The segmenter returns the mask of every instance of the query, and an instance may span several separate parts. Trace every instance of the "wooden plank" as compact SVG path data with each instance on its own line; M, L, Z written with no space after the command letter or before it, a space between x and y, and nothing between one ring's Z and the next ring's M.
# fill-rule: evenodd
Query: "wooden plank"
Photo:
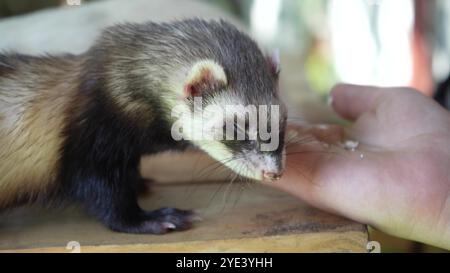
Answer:
M203 219L195 224L191 230L160 235L141 235L116 233L109 230L77 208L72 208L56 212L45 211L33 209L20 209L0 218L0 252L69 252L66 248L67 242L76 241L80 243L82 252L312 252L366 252L367 232L365 226L315 209L286 194L258 184L228 183L215 183L193 183L155 184L152 194L140 200L143 208L152 209L167 206L196 210Z

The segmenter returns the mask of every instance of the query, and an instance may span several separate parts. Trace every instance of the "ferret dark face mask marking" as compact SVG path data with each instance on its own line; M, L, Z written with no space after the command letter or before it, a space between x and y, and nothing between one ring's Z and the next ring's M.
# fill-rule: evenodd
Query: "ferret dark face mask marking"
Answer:
M221 140L221 143L229 150L231 155L229 160L225 159L225 164L238 173L243 176L258 180L277 180L281 177L284 167L285 162L284 143L284 135L285 119L281 117L277 116L277 126L273 128L261 126L259 122L254 125L250 124L249 119L244 118L239 125L239 118L235 118L234 127L231 131L233 138ZM239 140L237 136L240 132L246 138ZM263 130L267 135L263 139L261 135ZM253 134L252 130L257 131L253 138L249 135Z
M233 135L233 139L228 140L226 139L222 140L222 144L230 150L233 158L229 164L232 169L241 175L258 180L278 180L282 175L285 163L284 138L286 120L285 115L279 112L284 111L284 107L277 104L273 104L268 107L269 111L262 111L258 113L256 122L248 118L248 115L237 117L235 119L234 125L231 131ZM245 140L239 140L237 136L240 133L245 136ZM260 123L261 114L269 116ZM271 111L269 107L273 107L278 111Z

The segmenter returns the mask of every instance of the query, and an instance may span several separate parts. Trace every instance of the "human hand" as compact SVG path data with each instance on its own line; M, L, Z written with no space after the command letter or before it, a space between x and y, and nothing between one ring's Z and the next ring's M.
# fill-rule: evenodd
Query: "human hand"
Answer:
M373 226L393 235L450 249L450 113L429 98L412 89L404 88L380 88L349 85L338 85L332 91L333 107L340 116L355 122L346 131L346 138L359 141L360 145L353 151L344 148L339 143L342 139L342 131L338 126L309 128L295 126L291 129L298 134L298 142L288 145L286 170L280 181L266 183L289 192L315 206ZM314 140L306 141L311 134Z

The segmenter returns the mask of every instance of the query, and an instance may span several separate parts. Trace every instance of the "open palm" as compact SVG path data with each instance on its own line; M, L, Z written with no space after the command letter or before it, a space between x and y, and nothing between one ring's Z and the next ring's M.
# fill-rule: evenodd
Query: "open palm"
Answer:
M346 85L339 85L332 90L333 106L337 113L355 123L343 133L340 128L333 126L327 129L317 128L291 127L302 139L306 135L312 135L317 141L302 141L288 146L287 166L285 174L281 180L270 184L289 192L320 208L337 213L358 221L369 224L388 233L450 249L450 113L430 99L411 89L403 88L380 88ZM341 145L343 135L348 139L356 140L361 144L355 149L347 149Z

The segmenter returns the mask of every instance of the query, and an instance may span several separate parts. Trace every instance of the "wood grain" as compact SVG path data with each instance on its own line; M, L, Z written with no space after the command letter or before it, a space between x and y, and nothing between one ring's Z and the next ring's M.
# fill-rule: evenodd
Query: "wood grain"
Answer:
M86 215L79 208L70 208L62 211L54 212L31 209L20 209L0 218L0 252L69 252L65 247L70 240L80 242L82 252L366 252L367 232L365 226L312 208L286 194L258 184L247 184L236 182L232 184L222 182L187 183L155 184L151 195L140 200L143 207L147 209L154 209L164 206L172 206L185 209L194 209L204 219L196 223L191 230L160 235L139 235L115 233L103 227L100 223Z

